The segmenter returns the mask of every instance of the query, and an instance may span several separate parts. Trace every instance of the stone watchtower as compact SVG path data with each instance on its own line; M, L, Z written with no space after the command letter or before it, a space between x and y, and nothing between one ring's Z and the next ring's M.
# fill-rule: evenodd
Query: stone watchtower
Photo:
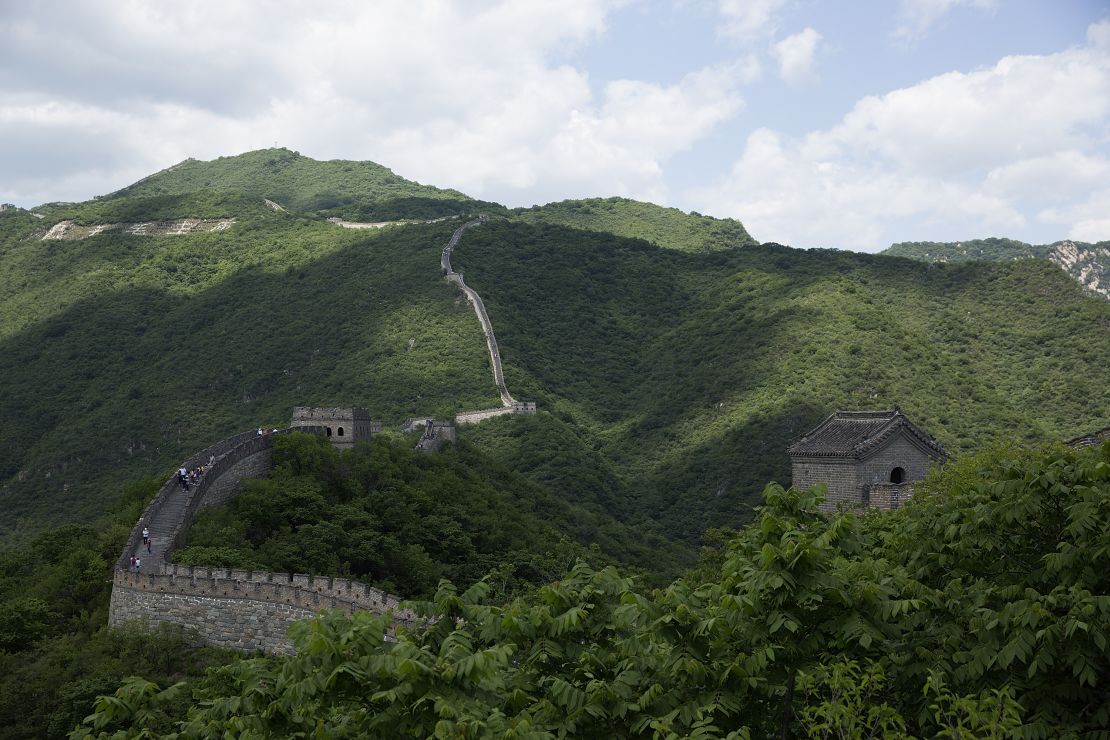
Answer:
M321 427L331 443L341 449L351 448L355 442L370 439L371 435L382 431L382 423L370 421L368 409L360 407L295 407L290 425L294 429L301 427Z
M786 450L792 462L792 485L802 490L824 482L828 490L822 509L830 511L843 507L855 509L871 507L886 510L897 509L912 491L912 483L923 478L930 462L944 463L948 454L926 433L907 419L897 407L891 411L836 411Z

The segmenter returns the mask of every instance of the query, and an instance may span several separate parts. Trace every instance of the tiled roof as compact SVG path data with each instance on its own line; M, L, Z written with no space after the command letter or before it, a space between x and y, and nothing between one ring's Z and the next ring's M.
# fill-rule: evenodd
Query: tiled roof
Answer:
M812 456L858 457L882 444L903 429L916 439L936 458L945 459L948 455L930 436L907 419L896 407L888 411L836 411L788 449L788 455L805 457Z

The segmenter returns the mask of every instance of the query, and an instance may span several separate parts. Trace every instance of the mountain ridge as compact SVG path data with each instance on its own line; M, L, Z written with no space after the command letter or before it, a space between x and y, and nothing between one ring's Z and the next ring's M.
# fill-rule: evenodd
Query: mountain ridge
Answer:
M470 432L493 457L524 470L562 495L692 543L707 526L739 525L767 481L788 476L784 451L791 438L838 406L900 404L943 442L961 451L1016 435L1029 441L1071 437L1089 430L1107 407L1110 318L1105 304L1086 297L1056 269L1041 263L927 264L889 257L755 244L741 224L615 198L518 210L492 206L490 223L467 234L455 256L488 307L513 392L542 403L538 418L497 420ZM94 515L108 505L104 493L129 478L158 474L190 450L247 427L283 423L293 405L363 404L385 422L496 405L480 328L460 296L441 278L440 253L456 223L420 223L430 207L415 184L380 182L378 164L337 183L344 162L321 163L280 151L263 151L172 170L173 189L154 179L113 198L46 209L42 220L20 211L0 215L0 377L4 377L1 490L6 531ZM105 231L79 241L42 240L57 221L127 214L201 217L188 207L237 218L226 231L158 236ZM320 192L371 193L366 209L388 203L408 225L352 232L326 221L333 206L318 208ZM290 167L302 168L282 212L267 205L273 180ZM447 212L487 211L487 204L440 191ZM214 191L205 184L235 169L246 166Z
M1073 240L1061 240L1047 244L1035 245L1013 239L992 237L958 242L905 242L895 243L880 254L906 257L928 262L996 261L1032 258L1046 259L1058 266L1091 294L1110 300L1110 240L1092 243Z

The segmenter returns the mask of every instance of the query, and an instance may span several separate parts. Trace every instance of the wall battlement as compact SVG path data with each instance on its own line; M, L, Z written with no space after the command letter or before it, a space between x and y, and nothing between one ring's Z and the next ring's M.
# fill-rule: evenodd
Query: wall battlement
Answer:
M187 491L181 487L176 475L169 479L146 508L130 534L128 542L115 567L108 624L116 627L137 619L151 627L167 622L195 629L205 642L225 647L283 653L293 651L287 632L290 623L313 616L323 608L391 614L395 624L410 626L416 623L416 615L400 608L401 598L357 581L341 578L223 568L195 567L171 563L172 552L184 544L186 533L197 511L206 506L226 502L238 494L242 478L264 476L270 468L274 435L290 432L282 429L269 435L249 431L224 440L188 458L181 466L189 470L204 464L208 471ZM151 557L142 546L142 528L149 528L157 550ZM130 560L136 554L145 559L141 573L130 570ZM303 426L294 431L325 434L324 427Z
M166 573L140 573L116 570L113 580L113 586L138 592L173 594L188 597L215 597L275 603L310 610L313 614L322 609L339 609L349 613L356 611L371 611L380 615L391 611L396 622L410 626L416 623L416 614L400 608L401 598L360 582L347 579L307 575L171 565Z

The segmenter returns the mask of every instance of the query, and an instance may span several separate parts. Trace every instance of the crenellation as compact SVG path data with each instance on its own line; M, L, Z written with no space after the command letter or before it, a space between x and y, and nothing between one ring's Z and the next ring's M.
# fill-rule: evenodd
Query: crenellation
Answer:
M191 566L171 563L167 555L180 545L196 512L205 506L225 502L238 494L241 478L265 475L271 463L272 435L249 432L224 440L191 457L183 466L189 469L204 464L208 471L188 492L182 490L175 475L166 482L136 524L115 570L109 621L115 627L135 619L152 627L167 621L196 630L203 642L242 649L286 653L293 649L285 631L293 621L313 616L323 608L338 608L348 613L362 609L383 613L400 605L400 599L351 579L219 567ZM170 533L156 558L149 559L142 573L129 571L130 555L139 551L142 528L165 519L162 530ZM397 623L413 625L415 615L398 612ZM322 432L322 428L305 426L304 430Z

